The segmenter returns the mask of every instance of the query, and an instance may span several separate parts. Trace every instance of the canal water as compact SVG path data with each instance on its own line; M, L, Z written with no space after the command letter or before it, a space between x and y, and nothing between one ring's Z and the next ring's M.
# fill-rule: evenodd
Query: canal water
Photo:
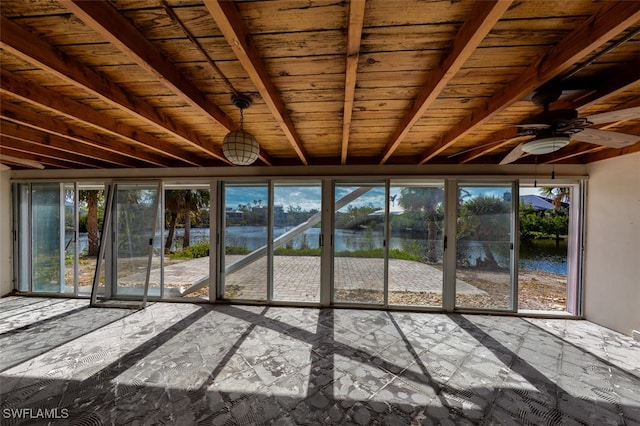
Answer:
M563 274L567 274L567 242L561 240L557 247L555 241L549 240L532 240L520 242L520 251L519 268L523 270L537 270L547 272ZM334 235L335 252L345 251L364 250L382 247L382 234L378 231L358 231L338 229ZM245 247L250 250L254 250L266 244L266 227L258 226L232 226L227 228L227 246ZM389 241L390 249L400 249L410 252L415 251L419 253L426 243L424 240L415 239L405 236L392 236ZM318 248L320 228L311 228L285 246L293 248ZM477 259L483 256L482 249L478 243L472 242L460 242L461 246L465 252L466 259L462 259L469 264L474 265ZM191 243L209 242L209 228L191 228ZM508 247L498 247L493 254L500 265L508 266ZM79 249L81 253L87 248L87 235L82 232L79 236ZM292 228L289 227L274 228L274 236L278 237ZM184 229L177 229L174 250L178 250L177 245L184 233Z

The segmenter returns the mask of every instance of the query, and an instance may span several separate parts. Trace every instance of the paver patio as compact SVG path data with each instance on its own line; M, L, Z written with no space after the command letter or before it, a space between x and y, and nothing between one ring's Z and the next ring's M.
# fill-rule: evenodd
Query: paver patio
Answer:
M274 300L319 302L320 256L274 256ZM346 290L382 290L384 272L382 259L372 258L336 257L334 261L334 288ZM423 263L407 260L389 259L389 292L442 292L442 271L432 266ZM225 277L225 287L234 289L234 297L245 299L264 299L266 294L267 258L263 257L239 270L230 274ZM207 279L209 275L209 256L185 261L164 267L164 279L166 287L175 287L184 290L193 284ZM456 289L458 293L484 295L485 292L461 280L456 280ZM144 281L144 273L140 272L119 280L121 285L133 285ZM150 283L160 283L160 267L151 270ZM228 266L245 257L240 255L230 255L225 257Z

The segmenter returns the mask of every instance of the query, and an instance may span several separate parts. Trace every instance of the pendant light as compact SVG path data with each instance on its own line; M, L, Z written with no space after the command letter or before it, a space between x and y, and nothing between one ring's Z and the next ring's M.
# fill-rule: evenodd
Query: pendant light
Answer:
M234 105L240 109L240 129L231 131L224 137L222 145L223 154L229 161L235 165L250 165L255 162L259 155L260 147L257 141L253 135L243 129L243 110L247 108L251 105L250 98L239 95L232 98Z

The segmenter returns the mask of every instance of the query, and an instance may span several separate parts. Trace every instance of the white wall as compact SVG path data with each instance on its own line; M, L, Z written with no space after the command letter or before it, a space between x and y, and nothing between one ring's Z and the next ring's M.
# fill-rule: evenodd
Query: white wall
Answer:
M587 206L585 256L585 316L589 320L631 336L633 330L640 330L640 152L624 156L593 163L588 166L589 176Z
M12 288L11 259L11 198L10 175L11 171L2 169L0 172L0 296L3 296L11 292Z

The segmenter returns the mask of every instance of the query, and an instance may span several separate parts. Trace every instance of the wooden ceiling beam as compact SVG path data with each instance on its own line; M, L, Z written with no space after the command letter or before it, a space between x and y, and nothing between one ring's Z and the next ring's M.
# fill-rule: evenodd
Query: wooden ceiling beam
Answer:
M612 148L600 147L605 149L597 150L597 152L592 152L584 153L587 155L581 156L581 162L585 164L594 162L623 155L627 155L633 153L640 152L640 142L635 144L624 148L617 148L619 149Z
M0 74L0 92L8 93L19 99L53 111L88 125L117 137L121 137L130 142L141 145L153 150L162 155L170 156L187 164L198 166L204 166L203 158L194 158L193 154L180 149L174 145L110 117L83 104L65 97L49 89L35 85L26 79L2 70Z
M602 85L597 88L578 98L558 101L553 103L553 109L576 109L578 110L587 108L596 103L605 101L609 98L618 95L640 81L640 57L634 61L608 74ZM558 85L562 88L562 82Z
M628 2L623 1L614 3L605 3L600 11L583 22L579 27L528 67L522 74L510 83L499 93L485 102L484 107L476 111L448 131L442 136L437 144L422 155L419 164L423 164L430 160L455 143L461 138L515 102L523 98L532 91L541 85L570 68L574 64L640 20L640 2Z
M250 34L237 8L235 2L222 0L206 1L206 7L258 91L302 163L308 165L309 161L296 130L283 102L278 93L255 46L252 42Z
M61 0L61 4L88 26L151 74L156 76L178 96L184 101L205 115L210 117L227 130L236 130L239 126L215 104L209 101L196 85L188 78L154 45L108 2L68 0Z
M77 155L89 158L94 160L93 162L104 167L135 167L144 166L144 162L135 160L115 153L102 150L95 147L77 142L58 135L52 134L10 121L3 120L1 124L0 133L3 137L9 137L15 140L21 140L33 144L49 147L59 151L63 152L72 157Z
M429 74L426 79L427 83L421 89L413 103L410 111L403 119L384 149L381 159L379 164L385 164L415 124L420 119L467 60L484 39L489 32L508 9L512 2L511 0L477 1L467 19L462 26L440 66Z
M44 169L45 164L52 166L56 168L71 169L75 168L76 164L66 161L62 161L36 154L30 153L26 153L6 147L2 147L2 152L0 152L0 163L16 165L21 167L37 169Z
M202 141L193 131L172 119L141 99L128 93L101 74L84 65L21 27L2 15L0 19L0 45L8 52L36 66L44 69L62 80L88 91L111 104L117 105L125 109L130 113L146 122L159 127L194 147L227 163L230 163L224 156L220 145Z
M51 134L83 144L92 146L97 157L99 152L108 151L111 161L125 167L136 167L140 166L139 160L152 165L166 167L170 167L171 163L165 158L152 153L141 152L133 145L114 139L105 138L88 129L74 126L70 124L21 107L1 99L0 104L0 116L7 121L33 128Z
M49 146L42 145L36 142L15 138L3 133L0 138L0 150L10 148L20 152L40 155L58 160L71 162L81 166L93 168L105 168L111 166L110 163L88 158L83 156L55 149Z
M346 57L345 88L343 118L342 142L341 147L341 164L346 164L348 149L355 94L359 55L364 18L366 0L353 0L349 2L347 46Z

